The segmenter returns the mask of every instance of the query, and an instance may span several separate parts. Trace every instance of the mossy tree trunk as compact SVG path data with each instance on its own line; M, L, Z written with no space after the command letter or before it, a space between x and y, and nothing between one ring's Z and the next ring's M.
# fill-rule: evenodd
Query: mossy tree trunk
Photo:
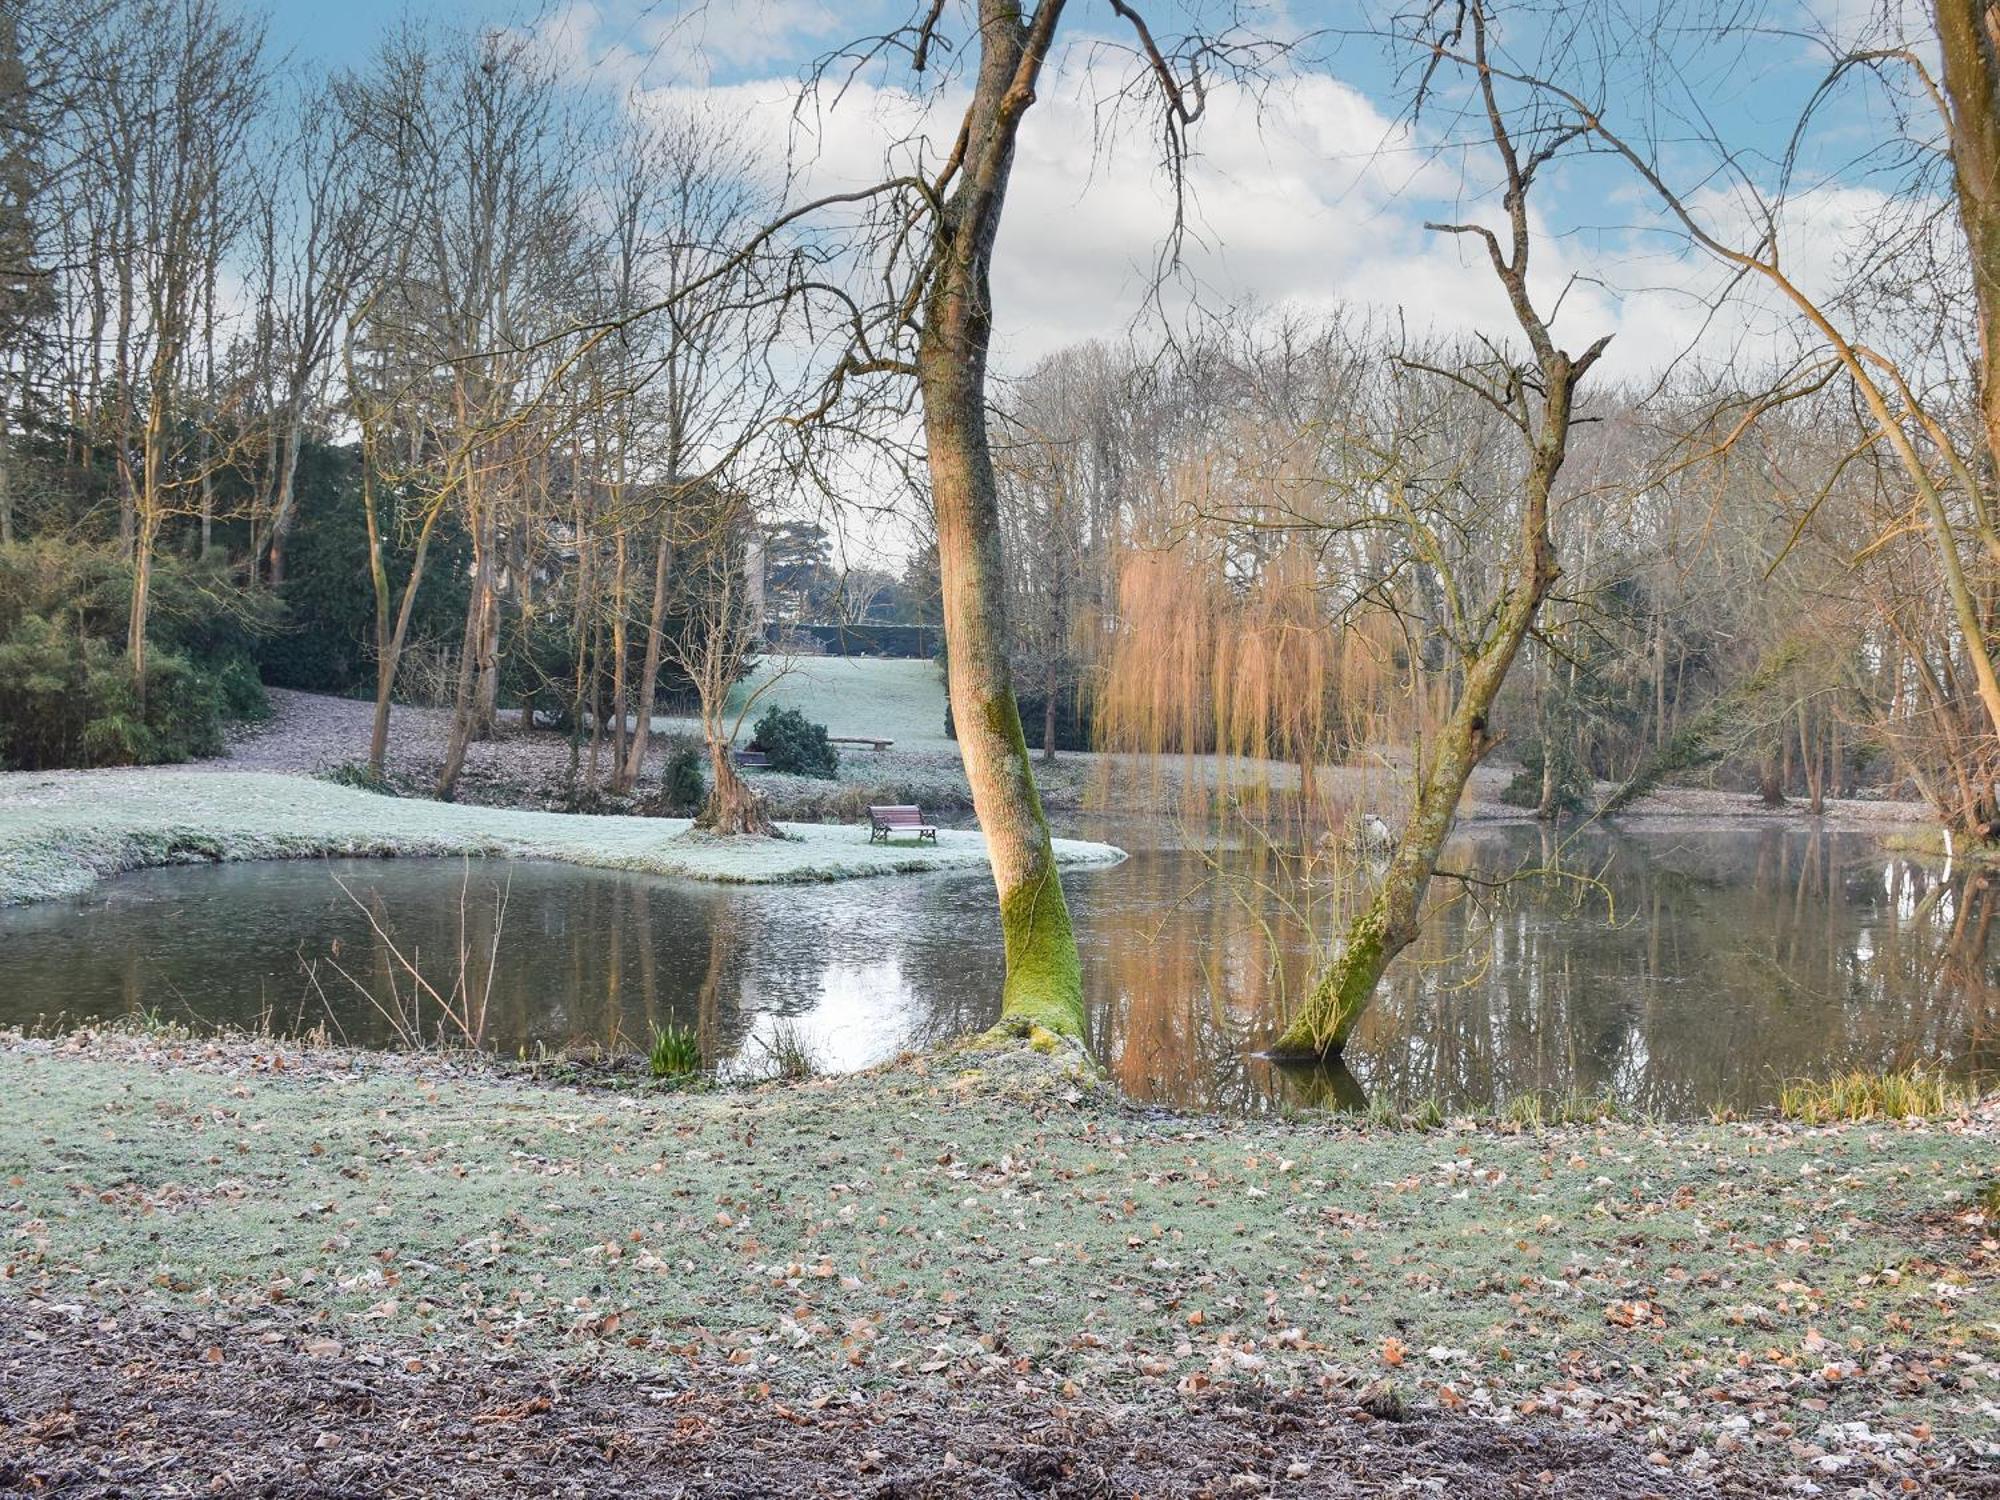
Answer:
M1475 5L1471 11L1478 79L1494 146L1506 173L1507 242L1483 225L1431 225L1435 229L1481 240L1534 357L1533 368L1511 372L1488 397L1519 430L1527 452L1509 582L1490 631L1466 658L1451 711L1419 773L1414 806L1373 898L1351 925L1343 943L1271 1050L1279 1057L1337 1056L1366 1008L1390 962L1417 938L1425 896L1470 775L1497 741L1488 728L1491 709L1559 571L1549 523L1552 491L1566 457L1577 385L1610 341L1602 337L1577 357L1559 348L1527 289L1530 242L1527 195L1535 169L1547 159L1539 154L1523 159L1511 138L1486 61L1485 13Z
M998 492L986 423L986 368L992 329L990 266L1021 118L1029 106L1062 9L1061 0L1043 0L1028 19L1008 0L980 0L979 62L956 182L941 206L928 271L916 359L935 511L951 705L960 749L997 887L1006 964L1001 1018L1076 1037L1084 1030L1080 960L1013 691Z

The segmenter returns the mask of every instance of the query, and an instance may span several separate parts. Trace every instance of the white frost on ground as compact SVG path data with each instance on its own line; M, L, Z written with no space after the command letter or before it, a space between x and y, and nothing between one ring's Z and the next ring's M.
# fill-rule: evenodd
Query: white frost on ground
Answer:
M931 660L825 656L765 657L730 691L730 718L748 708L740 740L747 743L757 719L772 707L795 709L826 727L829 735L893 739L895 749L906 751L945 751L957 756L956 742L945 735L946 692L940 667ZM699 732L696 721L655 717L655 726L670 731ZM842 756L863 760L877 753L865 747L841 746Z
M366 855L492 855L536 858L730 883L782 884L985 865L984 837L975 832L941 831L937 844L870 844L865 825L784 825L784 840L718 838L693 831L689 820L548 813L391 798L301 777L265 773L153 770L0 774L0 906L78 894L109 874L151 866L221 860ZM1057 839L1057 862L1067 865L1108 865L1124 857L1112 845Z

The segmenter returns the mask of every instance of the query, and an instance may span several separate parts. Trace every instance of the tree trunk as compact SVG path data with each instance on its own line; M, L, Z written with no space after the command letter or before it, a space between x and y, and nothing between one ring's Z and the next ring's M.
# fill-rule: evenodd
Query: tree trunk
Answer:
M965 125L963 164L936 226L916 359L936 520L950 699L963 761L997 889L1006 965L1001 1021L1080 1037L1084 1026L1080 960L1012 687L997 483L986 428L985 376L992 329L990 267L1021 118L1029 106L1061 12L1062 0L1042 0L1027 25L1011 0L979 0L979 66Z
M134 697L142 717L146 707L147 644L152 563L164 509L165 425L164 392L155 392L150 401L142 458L143 467L137 499L133 545L133 580L128 620L127 658Z
M1057 757L1057 736L1058 714L1057 709L1059 686L1057 666L1051 661L1046 673L1041 760L1046 764L1053 764Z
M467 486L468 526L474 549L473 580L468 599L450 733L436 791L439 800L452 801L470 741L475 737L480 702L483 698L485 668L484 657L489 644L488 615L492 601L492 547L482 509L475 508L474 492Z
M951 294L941 290L933 301L940 305L925 327L920 358L929 467L936 513L949 691L958 742L997 888L1006 965L1001 1019L1035 1024L1065 1035L1081 1035L1083 1014L1080 960L1010 680L1003 562L996 482L985 428L984 357L988 333L983 274Z
M611 746L612 767L611 784L613 791L622 789L627 746L629 707L628 701L626 616L627 607L628 539L622 524L614 541L615 562L611 603L612 669L612 706L614 722Z
M276 494L273 501L268 537L269 554L266 578L274 589L284 583L288 541L295 517L296 475L302 441L302 416L296 404L289 413L276 475ZM256 570L253 554L253 575Z
M1761 761L1759 769L1759 799L1766 807L1781 807L1785 805L1784 782L1784 771L1779 751L1774 746Z
M364 471L363 484L364 507L370 556L371 585L375 595L375 625L377 649L377 680L368 761L371 770L378 779L385 774L392 694L425 566L429 543L444 510L441 504L433 506L420 530L393 627L389 620L390 585L385 561L372 477Z
M1799 751L1809 799L1809 811L1815 817L1824 812L1823 777L1818 745L1811 731L1805 702L1802 698L1797 705L1797 715L1799 734Z
M1549 525L1551 492L1565 460L1576 386L1609 342L1602 338L1575 359L1557 346L1529 296L1527 272L1530 240L1524 184L1511 144L1496 122L1494 140L1516 186L1507 201L1514 235L1511 260L1491 241L1491 259L1535 356L1540 385L1538 425L1522 427L1528 450L1512 578L1490 636L1465 668L1455 706L1436 741L1428 769L1421 768L1415 803L1378 889L1272 1049L1277 1057L1323 1056L1340 1053L1391 961L1417 937L1423 901L1470 774L1495 743L1487 722L1512 664L1559 572ZM1490 75L1485 72L1484 14L1474 7L1472 18L1489 116L1500 120Z
M14 532L11 437L4 395L0 395L0 546L11 545L15 539Z
M1453 712L1435 741L1434 756L1420 786L1413 810L1373 900L1350 928L1338 957L1321 973L1305 1003L1270 1050L1276 1057L1321 1057L1340 1053L1392 959L1416 939L1423 900L1440 854L1454 824L1459 801L1470 774L1495 743L1486 722L1514 658L1559 570L1547 526L1547 492L1556 472L1550 468L1533 481L1518 576L1510 591L1495 637L1470 666Z
M733 763L732 748L724 736L711 732L707 737L711 774L711 784L707 799L696 821L696 826L708 832L731 836L743 835L780 836L761 797L740 776Z
M666 590L671 560L670 541L664 523L656 547L652 597L649 610L646 651L636 695L638 717L634 728L627 759L618 778L617 789L629 793L639 782L647 753L651 719L663 652Z

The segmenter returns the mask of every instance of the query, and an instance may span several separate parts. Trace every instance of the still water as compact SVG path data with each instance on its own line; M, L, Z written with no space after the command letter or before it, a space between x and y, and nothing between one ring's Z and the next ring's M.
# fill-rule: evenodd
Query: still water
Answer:
M1188 1108L1254 1113L1280 1104L1488 1106L1533 1091L1607 1091L1632 1106L1677 1116L1770 1103L1781 1079L1846 1067L1927 1064L1965 1077L2000 1066L1999 973L1986 941L2000 894L1984 877L1953 874L1886 852L1870 837L1779 828L1587 833L1556 849L1539 829L1507 826L1461 834L1447 863L1472 879L1400 961L1337 1071L1280 1070L1254 1055L1308 979L1314 941L1296 915L1305 906L1268 850L1202 854L1132 827L1090 829L1138 851L1121 867L1066 878L1085 958L1093 1045L1131 1096ZM76 900L0 912L0 1025L105 1018L142 1009L194 1023L327 1028L353 1041L393 1046L417 973L448 998L460 974L498 1050L587 1043L636 1048L666 1021L695 1027L711 1063L754 1071L778 1027L794 1029L826 1068L855 1068L979 1029L994 1020L1000 972L990 886L983 872L779 888L723 887L547 863L415 860L270 863L161 870L121 877ZM1588 880L1508 877L1553 861Z

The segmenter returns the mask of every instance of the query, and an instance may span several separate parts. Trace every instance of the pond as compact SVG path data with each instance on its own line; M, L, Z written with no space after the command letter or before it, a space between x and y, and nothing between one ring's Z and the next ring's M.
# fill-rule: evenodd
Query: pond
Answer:
M1298 1105L1491 1107L1530 1092L1607 1092L1631 1107L1678 1116L1771 1103L1783 1078L1919 1062L1965 1077L2000 1064L1995 963L1986 946L1997 894L1983 875L1951 874L1885 851L1872 837L1778 827L1582 833L1556 850L1538 828L1478 825L1455 840L1448 863L1471 878L1401 961L1337 1069L1282 1070L1254 1055L1309 978L1311 951L1267 850L1202 854L1136 825L1087 829L1138 851L1119 868L1066 877L1085 955L1093 1045L1132 1097L1235 1114ZM0 912L0 1024L87 1020L143 1011L193 1023L328 1029L354 1042L393 1046L412 1018L413 968L440 996L484 1010L484 1042L504 1052L587 1043L636 1049L667 1021L695 1028L706 1058L730 1071L757 1071L782 1027L795 1029L825 1068L852 1069L982 1028L995 1018L1000 971L990 885L983 874L892 878L799 887L726 887L532 861L312 861L165 869L118 878L75 900ZM1556 857L1586 879L1506 878ZM435 1025L439 999L423 995L414 1024Z

